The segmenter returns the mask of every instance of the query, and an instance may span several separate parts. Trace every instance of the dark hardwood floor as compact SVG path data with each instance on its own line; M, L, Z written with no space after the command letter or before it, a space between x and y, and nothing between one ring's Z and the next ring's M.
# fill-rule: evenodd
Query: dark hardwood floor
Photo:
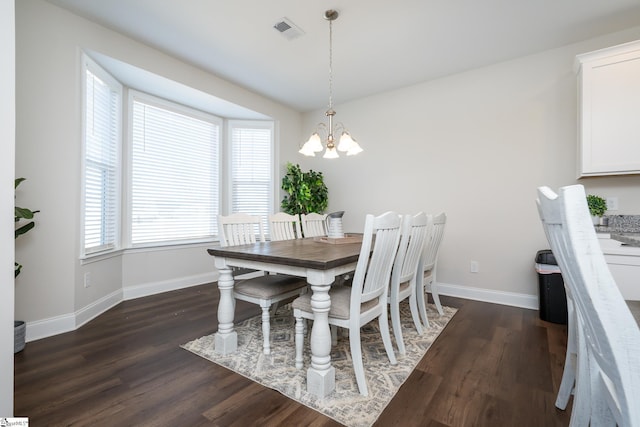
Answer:
M31 426L327 426L338 425L335 421L243 377L180 348L181 344L216 330L217 286L210 284L123 302L76 331L28 343L23 351L15 356L15 416L29 416ZM555 395L561 378L566 341L566 327L539 320L537 311L445 297L443 303L460 309L377 421L376 426L567 426L571 408L565 412L554 408ZM236 320L258 314L257 306L238 302Z

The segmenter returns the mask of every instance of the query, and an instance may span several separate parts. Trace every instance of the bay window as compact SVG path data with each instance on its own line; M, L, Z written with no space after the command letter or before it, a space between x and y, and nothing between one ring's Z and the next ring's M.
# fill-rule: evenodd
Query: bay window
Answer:
M270 120L232 120L123 86L112 76L88 57L83 56L84 85L83 125L82 258L121 249L214 241L217 237L217 216L222 213L241 212L265 217L273 211L274 194L277 188L274 177L274 122ZM122 109L128 113L123 120Z

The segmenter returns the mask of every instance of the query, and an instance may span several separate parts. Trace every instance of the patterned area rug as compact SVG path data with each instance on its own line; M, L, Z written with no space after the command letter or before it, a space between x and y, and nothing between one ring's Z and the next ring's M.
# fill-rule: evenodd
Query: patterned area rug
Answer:
M432 343L457 311L453 308L444 307L444 315L440 316L432 304L428 304L428 316L431 327L425 329L422 335L418 335L412 322L408 302L401 303L401 309L406 355L400 356L396 350L397 366L390 365L379 334L377 321L371 322L361 329L363 361L370 395L366 397L359 394L350 358L349 340L339 328L337 346L333 346L331 356L336 372L336 390L323 400L306 393L306 371L310 364L308 338L305 343L305 363L303 369L295 369L294 320L290 306L283 306L272 319L271 328L272 348L270 356L262 353L261 322L259 315L235 326L238 336L238 351L232 355L222 356L214 353L214 335L205 336L190 342L181 347L257 382L322 413L347 426L369 426L373 424L424 355Z

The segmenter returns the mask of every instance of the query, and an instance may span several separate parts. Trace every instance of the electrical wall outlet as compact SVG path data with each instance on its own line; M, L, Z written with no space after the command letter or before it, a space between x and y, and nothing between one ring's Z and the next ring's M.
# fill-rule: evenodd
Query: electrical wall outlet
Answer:
M89 288L91 285L91 276L90 272L85 272L84 275L84 286L85 288Z
M473 273L478 273L479 271L479 265L478 261L471 261L470 264L470 272Z
M618 197L607 197L606 199L607 211L615 211L619 209L618 206Z

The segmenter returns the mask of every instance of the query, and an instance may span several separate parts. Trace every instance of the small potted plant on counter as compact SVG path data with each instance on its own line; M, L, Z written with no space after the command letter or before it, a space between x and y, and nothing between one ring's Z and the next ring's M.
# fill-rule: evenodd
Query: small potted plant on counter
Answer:
M594 225L599 225L602 217L607 209L606 199L595 195L591 195L587 195L587 202L588 206Z

